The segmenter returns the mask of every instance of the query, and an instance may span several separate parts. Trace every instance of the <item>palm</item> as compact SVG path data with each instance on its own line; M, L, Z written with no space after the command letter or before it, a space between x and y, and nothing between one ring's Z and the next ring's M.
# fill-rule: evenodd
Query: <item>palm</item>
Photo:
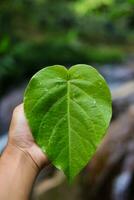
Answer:
M8 143L13 145L18 148L24 151L30 156L39 167L39 168L43 166L45 162L47 165L48 161L47 158L35 142L29 127L24 114L23 104L22 104L18 106L17 106L14 111L10 127L9 134L9 141Z

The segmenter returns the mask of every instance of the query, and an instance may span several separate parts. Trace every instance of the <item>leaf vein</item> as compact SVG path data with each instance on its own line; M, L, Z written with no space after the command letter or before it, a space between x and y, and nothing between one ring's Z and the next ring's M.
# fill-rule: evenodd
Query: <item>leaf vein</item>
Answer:
M66 113L63 117L58 120L54 127L51 135L50 136L47 147L48 148L55 133L56 133L56 129L62 121L66 116Z
M50 111L60 102L62 102L62 101L66 95L63 96L53 103L49 109L44 115L42 118L42 119L39 126L39 131L37 132L40 132L40 130L42 126L42 125L45 120L44 120L47 115L47 113L48 115Z
M85 93L86 96L94 101L96 101L93 97L89 96L89 95L86 91L82 89L78 86L73 83L72 85L76 87L84 93ZM101 117L103 118L104 122L105 120L102 113L97 104L96 105L96 106L101 115Z
M76 133L79 137L87 143L89 142L83 137L79 134L78 133L75 129L72 128ZM96 148L96 146L92 140L91 145L92 145L95 150ZM78 121L79 121L80 124L82 124L78 119L72 116L71 117L73 118ZM91 141L91 138L90 139Z
M91 120L82 106L78 103L72 99L71 99L73 103L77 104L83 111L85 115L86 115L90 122L91 121L92 122L92 126L93 128L92 129L94 133L95 134L96 134L95 129L94 123L93 120ZM92 141L91 144L92 142L92 147L93 145L96 150L96 147ZM89 126L88 127L89 129Z

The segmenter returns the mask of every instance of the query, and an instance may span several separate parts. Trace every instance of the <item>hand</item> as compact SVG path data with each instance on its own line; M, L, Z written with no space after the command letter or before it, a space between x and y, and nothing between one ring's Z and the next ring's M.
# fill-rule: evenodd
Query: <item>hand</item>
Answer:
M7 147L11 148L9 147L12 145L18 151L23 151L29 158L30 159L34 160L33 161L40 170L44 165L48 164L48 159L35 142L29 127L26 120L24 113L23 104L22 104L18 106L14 109L14 110L10 127L9 132L9 138Z
M35 180L40 171L40 169L44 166L48 164L48 159L35 142L28 125L25 117L23 108L23 104L17 106L14 111L13 114L9 132L9 137L7 146L2 155L0 158L0 199L5 200L28 200Z

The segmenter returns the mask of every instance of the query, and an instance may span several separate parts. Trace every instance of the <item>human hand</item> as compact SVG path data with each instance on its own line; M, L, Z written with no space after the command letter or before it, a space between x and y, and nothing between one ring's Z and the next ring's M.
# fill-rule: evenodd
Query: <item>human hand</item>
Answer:
M8 143L0 158L0 199L6 200L10 199L11 200L28 200L32 189L33 184L42 167L48 164L49 163L47 158L35 142L25 117L23 107L23 103L15 108L12 118L9 133Z
M39 147L35 142L29 127L24 114L23 103L15 108L13 114L9 131L9 138L7 147L13 146L12 147L16 148L16 150L23 151L29 158L30 159L34 160L33 161L40 170L43 166L48 164L48 159Z

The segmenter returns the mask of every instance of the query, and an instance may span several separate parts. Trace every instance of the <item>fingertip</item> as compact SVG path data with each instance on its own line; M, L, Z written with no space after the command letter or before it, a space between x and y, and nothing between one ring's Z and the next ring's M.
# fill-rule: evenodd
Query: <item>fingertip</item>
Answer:
M23 104L19 104L21 105L16 106L13 111L13 117L17 116L19 114L20 116L20 113L24 113Z
M17 123L21 124L19 123L26 124L26 120L23 107L23 104L19 104L21 105L16 106L13 111L12 118L12 120L11 120L13 124L19 124Z

